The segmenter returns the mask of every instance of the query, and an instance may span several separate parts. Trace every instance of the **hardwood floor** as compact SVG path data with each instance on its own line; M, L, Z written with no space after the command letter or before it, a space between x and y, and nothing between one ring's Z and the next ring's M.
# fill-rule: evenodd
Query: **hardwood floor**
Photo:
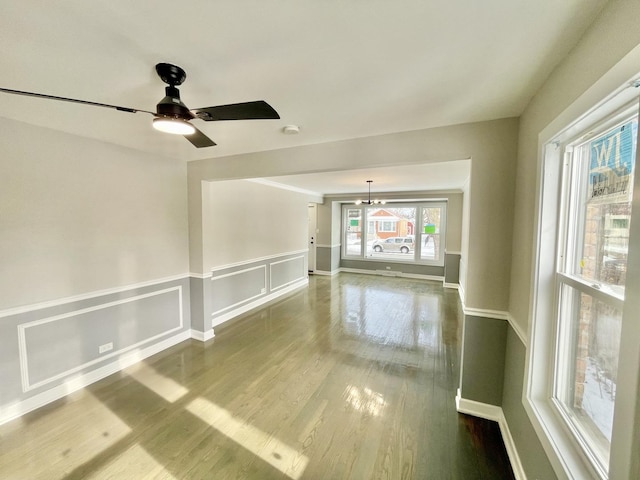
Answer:
M513 479L497 424L456 413L454 401L458 380L462 314L456 290L444 290L439 283L397 278L349 274L332 277L311 277L309 288L245 316L216 332L216 339L205 344L191 339L72 395L0 427L0 478L5 479L173 479Z

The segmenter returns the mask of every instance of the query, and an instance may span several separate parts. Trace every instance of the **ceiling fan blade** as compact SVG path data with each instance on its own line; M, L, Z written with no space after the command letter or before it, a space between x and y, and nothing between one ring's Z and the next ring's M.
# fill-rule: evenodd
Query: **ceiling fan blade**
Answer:
M202 132L196 128L194 133L189 135L184 135L184 137L192 143L195 147L200 148L216 146L216 143L214 142Z
M280 119L279 114L266 101L256 101L216 106L200 108L193 110L197 117L205 121L241 120L262 119Z
M130 113L135 113L139 112L148 113L155 115L154 112L126 107L83 100L56 96L32 92L22 91L4 88L0 88L0 92L25 96L54 100L55 100L100 107L108 108Z

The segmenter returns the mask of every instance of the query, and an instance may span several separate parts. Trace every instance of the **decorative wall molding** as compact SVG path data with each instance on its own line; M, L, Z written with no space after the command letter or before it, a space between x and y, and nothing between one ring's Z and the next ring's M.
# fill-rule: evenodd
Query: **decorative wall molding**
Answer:
M90 292L82 294L39 303L12 308L0 311L0 318L21 314L37 310L49 308L61 305L90 299L98 297L137 289L185 279L198 274L185 273L173 276L160 278L155 280L142 282L125 286Z
M204 274L198 273L193 273L193 272L188 275L191 277L199 279L207 279L212 277L212 272L208 272Z
M522 328L515 320L513 316L509 313L508 316L508 320L510 325L513 329L524 346L527 347L528 343L528 336L526 332L522 330Z
M526 480L526 476L505 416L501 407L496 406L462 398L459 388L456 397L456 408L458 412L493 421L498 423L505 446L516 480Z
M211 268L211 272L215 272L249 264L264 262L275 259L290 256L304 254L308 253L308 249L287 252L246 260L229 264L218 266Z
M187 330L162 341L138 350L131 350L121 355L108 364L89 372L66 379L62 384L53 387L45 391L18 402L0 406L0 425L8 422L36 409L70 394L119 371L190 338L191 332Z
M212 318L212 327L218 326L231 319L267 303L295 290L308 286L309 280L305 277L304 279L294 284L288 286L268 295L266 295L250 303L244 305L236 309L219 316Z
M108 302L58 315L24 323L18 325L18 342L20 366L23 392L27 392L68 376L111 358L122 355L146 343L151 342L169 334L176 332L184 328L182 286L176 286L115 301ZM29 377L29 352L27 348L26 333L27 329L37 328L38 326L84 314L160 295L166 294L172 292L178 292L178 310L179 314L177 326L116 351L106 354L45 379L31 384Z
M216 281L234 276L240 275L244 273L262 269L263 271L263 282L260 286L261 292L255 295L243 299L231 305L229 305L212 312L211 316L214 316L239 306L247 302L265 295L267 287L267 265L260 265L253 267L244 269L217 276L213 276L211 279L212 283Z
M504 320L508 321L509 317L509 313L505 311L492 310L488 309L482 309L472 308L466 307L463 302L463 311L465 315L496 319Z
M307 274L305 270L304 259L305 259L304 255L297 256L269 263L269 281L270 291L273 292L279 290L288 286L296 283L306 278ZM301 275L286 282L280 285L274 286L273 277L273 270L274 265L280 265L284 263L296 261L302 259L302 264Z
M443 281L443 287L446 288L459 290L460 287L458 283L447 283Z

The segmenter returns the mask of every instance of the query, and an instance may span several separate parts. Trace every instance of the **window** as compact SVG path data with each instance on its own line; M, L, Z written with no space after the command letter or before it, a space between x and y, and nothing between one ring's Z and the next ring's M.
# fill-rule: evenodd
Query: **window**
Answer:
M417 204L399 203L388 204L384 207L363 205L343 207L343 219L345 219L343 235L344 240L343 257L349 259L394 261L406 263L417 263L444 266L444 236L446 212L446 203L441 202L422 202ZM366 231L359 231L360 220L366 216Z
M532 318L528 354L525 407L548 452L555 469L570 478L608 478L610 465L626 468L611 451L612 441L629 432L618 418L627 401L617 401L621 391L628 400L630 394L628 366L632 352L628 347L633 336L623 338L620 333L638 320L627 306L636 302L626 289L628 279L637 279L627 267L628 252L638 244L630 241L636 220L632 221L632 194L638 130L637 102L625 105L635 93L623 88L618 96L613 95L591 112L583 115L544 144L541 167L537 225L536 263Z
M631 207L632 179L637 133L637 115L590 136L589 140L566 145L562 196L565 207L559 232L559 256L556 274L557 306L557 341L553 397L561 414L573 433L597 463L600 470L608 468L612 428L625 284Z
M378 230L380 232L396 232L396 223L392 221L386 221L382 220L384 221L380 221L380 226Z
M362 231L361 227L362 223L362 210L358 208L350 208L346 210L344 230L345 248L347 255L360 255L362 251L362 244L361 240L362 236Z

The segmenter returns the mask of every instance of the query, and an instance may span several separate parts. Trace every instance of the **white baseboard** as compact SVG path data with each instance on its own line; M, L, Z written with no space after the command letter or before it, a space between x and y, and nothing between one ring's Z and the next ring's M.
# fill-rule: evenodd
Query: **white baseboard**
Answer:
M68 378L61 384L21 401L6 405L0 406L0 425L4 424L25 414L61 398L122 370L170 347L190 338L192 333L189 329L164 340L144 348L127 352L117 357L111 362L99 368L83 374L73 375Z
M338 270L328 271L315 270L312 272L308 272L311 274L316 275L329 276L333 276L339 273L340 272L339 268Z
M205 342L215 337L214 331L213 329L202 332L195 330L191 329L191 338L203 342Z
M498 423L505 446L516 480L526 480L526 476L505 417L502 408L500 407L479 402L462 398L459 388L456 397L456 408L458 412L493 421Z

